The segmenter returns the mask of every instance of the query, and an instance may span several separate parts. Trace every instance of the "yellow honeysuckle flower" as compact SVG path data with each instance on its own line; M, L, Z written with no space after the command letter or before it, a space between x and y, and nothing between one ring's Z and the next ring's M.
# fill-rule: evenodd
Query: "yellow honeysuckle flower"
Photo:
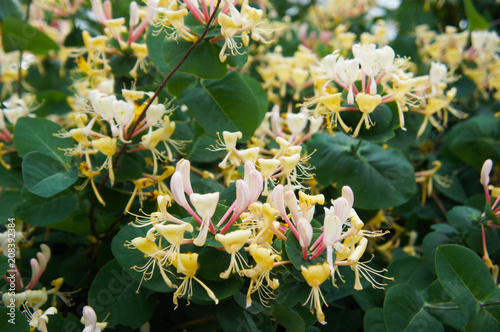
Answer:
M320 289L320 285L327 280L330 275L330 266L326 261L322 264L312 265L307 268L301 265L301 272L307 283L312 288L309 296L304 304L305 305L311 301L311 306L314 306L316 313L317 318L320 323L324 325L326 323L324 314L322 310L322 303L327 304L322 294Z

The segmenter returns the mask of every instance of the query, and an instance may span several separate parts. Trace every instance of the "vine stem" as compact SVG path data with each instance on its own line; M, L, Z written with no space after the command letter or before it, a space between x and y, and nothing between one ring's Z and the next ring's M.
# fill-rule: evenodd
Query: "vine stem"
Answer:
M182 59L179 62L165 78L154 94L149 100L146 106L132 126L129 128L124 140L127 141L131 138L139 123L141 118L143 118L151 105L158 96L173 75L187 59L196 46L202 42L208 32L209 28L217 13L220 5L220 0L216 5L215 9L205 27L204 31L186 52ZM110 227L109 227L104 236L97 234L95 227L96 220L94 217L94 212L97 201L96 195L94 197L89 208L89 216L91 232L94 237L98 239L103 239L108 236L111 231L121 218L117 218ZM115 168L124 152L128 144L124 143L118 152L113 162L112 167ZM98 187L98 193L102 190L109 176L109 169Z

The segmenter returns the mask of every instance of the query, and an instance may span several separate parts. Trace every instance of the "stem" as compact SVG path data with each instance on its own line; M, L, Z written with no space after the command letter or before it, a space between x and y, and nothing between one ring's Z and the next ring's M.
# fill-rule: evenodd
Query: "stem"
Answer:
M139 123L139 119L144 117L148 109L173 75L186 60L197 45L205 38L211 24L217 12L220 2L220 0L217 4L214 12L207 23L203 32L196 41L191 46L183 57L167 76L160 85L153 96L149 99L148 103L139 116L138 119L129 130L125 138L125 141L129 141L132 136ZM94 217L94 212L97 199L94 195L94 197L89 208L89 218L92 235L98 239L102 239L105 238L117 222L117 221L114 222L111 228L109 228L105 235L101 237L96 231L95 226L96 221ZM120 158L123 154L128 144L124 143L119 150L113 163L112 167L115 168ZM101 191L109 177L109 169L98 187L98 191Z
M351 151L353 154L357 154L358 151L362 143L362 140L359 140L358 144L354 147L351 145Z

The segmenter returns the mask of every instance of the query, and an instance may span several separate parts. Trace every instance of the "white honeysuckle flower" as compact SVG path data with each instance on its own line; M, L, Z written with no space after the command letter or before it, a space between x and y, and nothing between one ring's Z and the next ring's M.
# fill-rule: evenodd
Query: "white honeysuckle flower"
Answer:
M357 79L359 74L360 68L360 64L359 59L355 58L355 59L346 60L342 57L340 57L337 62L336 66L336 70L339 80L348 87L348 92L347 101L350 105L354 104L354 99L353 88L352 86Z
M215 212L219 198L219 193L215 192L217 193L201 194L194 193L189 196L191 202L202 219L202 223L198 237L192 242L198 246L203 246L206 240L207 233L210 225L212 216Z
M307 124L307 116L303 113L287 113L286 116L286 121L288 128L292 135L292 137L298 134L304 130L306 128Z

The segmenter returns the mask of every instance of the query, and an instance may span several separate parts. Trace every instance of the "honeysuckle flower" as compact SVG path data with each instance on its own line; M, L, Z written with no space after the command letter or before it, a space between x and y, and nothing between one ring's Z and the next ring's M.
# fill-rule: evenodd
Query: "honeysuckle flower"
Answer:
M103 138L99 138L92 141L92 146L100 152L106 156L106 160L100 168L100 169L107 168L109 171L109 178L112 186L114 184L115 176L114 178L113 164L112 159L116 151L116 146L117 142L116 138L105 137Z
M354 137L357 137L361 128L361 124L365 121L365 126L367 129L374 124L371 120L370 115L376 108L376 107L380 105L382 101L382 96L378 94L372 95L361 92L356 95L356 102L358 105L359 109L362 113L362 116L358 123L358 124L353 134Z
M194 193L189 196L191 202L195 208L197 212L201 217L203 221L201 225L200 231L197 237L193 242L196 246L203 246L205 242L208 231L210 225L212 225L211 219L216 209L219 198L219 192L201 195Z
M353 86L355 81L357 80L360 69L359 59L355 58L355 59L346 60L341 56L337 61L336 68L336 72L338 76L339 81L346 86L348 91L347 100L348 104L353 105L354 103L354 97Z
M38 331L44 332L47 332L47 325L49 321L48 315L53 315L57 313L57 309L55 307L51 307L44 311L40 310L36 310L36 311L32 313L27 309L23 311L23 312L28 320L29 325L32 329L30 330L34 331L35 327Z
M160 7L156 8L160 14L160 19L153 24L157 27L160 27L160 29L157 33L161 32L161 30L165 30L167 37L176 40L179 36L187 41L195 41L197 37L184 23L185 16L188 14L188 10L186 8L175 10L171 10Z
M166 251L160 249L154 240L154 234L149 231L149 237L153 237L153 239L148 239L148 237L136 237L124 246L130 248L135 248L144 253L145 257L150 257L147 263L141 267L135 265L131 268L136 271L142 273L142 277L139 285L139 289L143 281L148 281L153 277L155 266L158 265L161 275L168 287L175 288L175 285L171 281L166 274L166 270L165 267L170 257L166 255Z
M230 160L232 164L234 160L234 162L238 163L238 160L235 154L237 154L236 145L238 139L242 138L242 133L238 131L233 133L224 130L223 134L223 138L218 140L216 146L212 146L212 151L227 150L228 152L223 160L219 165L220 168L225 169L227 168L227 161ZM233 155L236 157L234 159Z
M385 278L383 279L393 280L393 278L390 278L383 275L380 273L387 271L385 269L378 271L359 261L364 253L369 240L363 237L359 242L355 249L351 253L347 260L347 264L351 266L355 273L355 281L354 290L362 290L363 288L360 281L360 274L371 284L373 288L379 289L383 289L387 284L380 283L372 277L372 274L378 277Z
M259 158L258 161L260 169L260 174L261 174L264 181L264 190L262 194L266 197L269 193L268 188L268 183L271 179L271 176L276 172L279 167L281 163L279 159L267 159Z
M216 234L215 239L220 242L223 246L226 252L231 255L231 260L228 269L220 274L220 278L225 279L229 278L231 272L236 272L241 275L243 274L243 267L247 265L243 258L239 252L243 247L252 234L252 230L246 229L248 230L238 230L231 232L227 234Z
M301 271L302 275L308 284L312 289L304 305L306 305L311 301L311 307L315 306L314 307L318 321L322 324L326 324L325 318L324 314L322 310L322 305L325 304L328 306L321 292L320 288L321 284L327 280L330 275L330 268L329 263L325 262L323 264L311 265L308 267L301 266Z
M255 267L243 271L246 276L251 278L250 284L248 290L246 300L246 308L250 307L252 303L251 294L257 291L262 305L267 306L268 301L274 298L272 290L279 288L279 283L278 279L271 279L270 273L276 260L281 262L281 256L274 254L272 250L267 248L262 247L252 243L249 247L249 251L256 263ZM264 281L266 281L266 285L264 285Z
M85 325L84 330L81 332L100 332L104 330L107 326L109 324L106 322L97 322L97 318L96 314L94 310L91 306L85 306L82 311L82 314L81 323Z
M212 290L207 286L199 279L195 275L198 268L198 253L188 253L186 254L183 253L179 254L179 258L174 255L170 257L172 263L177 269L177 273L181 273L186 276L180 278L184 280L174 293L173 299L173 303L178 307L178 299L182 297L187 294L187 300L189 304L192 293L192 281L193 279L199 283L205 290L211 299L218 305L218 300ZM181 262L181 266L176 262Z

